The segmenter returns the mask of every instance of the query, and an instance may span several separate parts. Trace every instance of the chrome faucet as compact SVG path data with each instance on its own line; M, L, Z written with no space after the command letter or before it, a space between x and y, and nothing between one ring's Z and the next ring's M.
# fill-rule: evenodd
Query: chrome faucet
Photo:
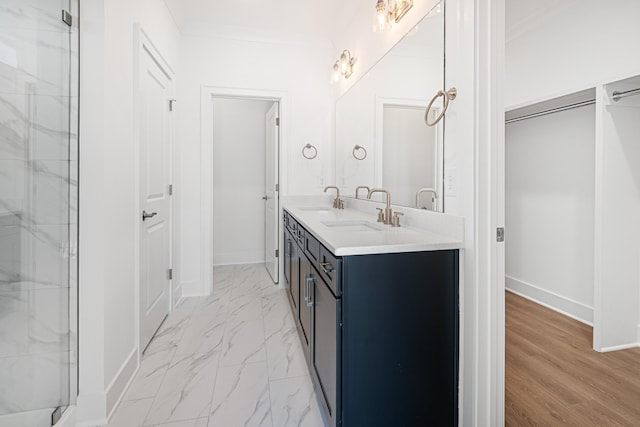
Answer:
M337 194L336 193L336 197L333 202L333 208L340 209L344 209L344 203L342 199L340 199L340 192L338 187L336 186L327 186L324 188L324 192L327 192L328 189L335 189Z
M417 191L416 196L416 206L417 208L421 208L420 203L420 198L421 194L427 192L432 193L432 204L435 203L435 202L438 197L437 191L435 189L431 188L422 188ZM422 209L427 209L426 207L422 207Z
M365 189L368 193L370 190L371 189L367 186L357 186L355 190L355 198L358 199L358 194L360 189Z
M367 197L367 199L371 199L372 194L377 192L381 192L386 194L386 207L382 213L378 215L378 222L383 222L384 224L391 225L392 223L392 218L393 214L392 210L390 206L390 193L388 190L381 188L374 188L369 190Z

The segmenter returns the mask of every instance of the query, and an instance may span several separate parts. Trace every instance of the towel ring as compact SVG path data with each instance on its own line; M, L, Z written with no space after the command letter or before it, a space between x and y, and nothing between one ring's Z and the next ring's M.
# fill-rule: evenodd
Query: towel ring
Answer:
M364 147L357 145L355 145L352 152L354 158L355 158L358 160L362 160L366 159L367 155L367 151ZM361 157L357 157L359 156L355 153L359 150L361 150L363 151L363 155Z
M446 112L449 105L449 101L455 99L457 95L457 88L453 87L446 91L439 90L435 96L431 100L426 109L425 114L425 123L429 126L433 126L437 124L444 116ZM443 107L440 113L433 122L430 122L428 116L431 109L434 103L441 95L443 98Z
M302 154L305 158L310 160L316 158L317 156L317 151L316 147L311 144L307 143L303 148L302 150ZM306 152L306 150L310 150L308 149L313 150L313 154L312 154L308 156Z

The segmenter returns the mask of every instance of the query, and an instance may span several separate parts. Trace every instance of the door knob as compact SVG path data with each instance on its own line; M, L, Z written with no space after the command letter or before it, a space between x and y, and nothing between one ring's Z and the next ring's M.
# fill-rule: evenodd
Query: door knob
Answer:
M142 215L142 220L144 221L149 218L151 218L157 215L157 212L147 213L147 212L143 210Z
M268 200L268 197L267 196L263 196L262 199L263 200Z

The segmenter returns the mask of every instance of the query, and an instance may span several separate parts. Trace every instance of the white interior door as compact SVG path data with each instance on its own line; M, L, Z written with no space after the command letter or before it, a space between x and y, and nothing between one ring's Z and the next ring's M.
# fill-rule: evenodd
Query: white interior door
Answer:
M266 174L265 181L265 266L275 283L278 283L278 268L279 260L276 255L278 250L279 240L279 224L278 159L279 135L279 120L278 116L279 104L275 102L267 113L266 117L265 148L265 170Z
M171 125L169 106L171 79L147 49L143 47L140 58L140 90L139 119L140 163L139 168L140 210L140 345L144 350L169 311L170 291L170 283L168 272L170 261L170 202L169 198Z

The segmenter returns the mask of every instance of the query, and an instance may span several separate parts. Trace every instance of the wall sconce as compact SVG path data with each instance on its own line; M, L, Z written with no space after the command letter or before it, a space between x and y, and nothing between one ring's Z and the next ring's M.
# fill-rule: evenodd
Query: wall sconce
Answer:
M383 31L389 28L394 23L398 23L413 6L413 0L378 0L376 4L376 23L374 27L374 31Z
M334 80L338 81L341 75L346 79L350 77L353 72L353 66L356 62L356 58L351 56L350 50L344 50L341 55L339 59L335 62L333 66L334 76Z

